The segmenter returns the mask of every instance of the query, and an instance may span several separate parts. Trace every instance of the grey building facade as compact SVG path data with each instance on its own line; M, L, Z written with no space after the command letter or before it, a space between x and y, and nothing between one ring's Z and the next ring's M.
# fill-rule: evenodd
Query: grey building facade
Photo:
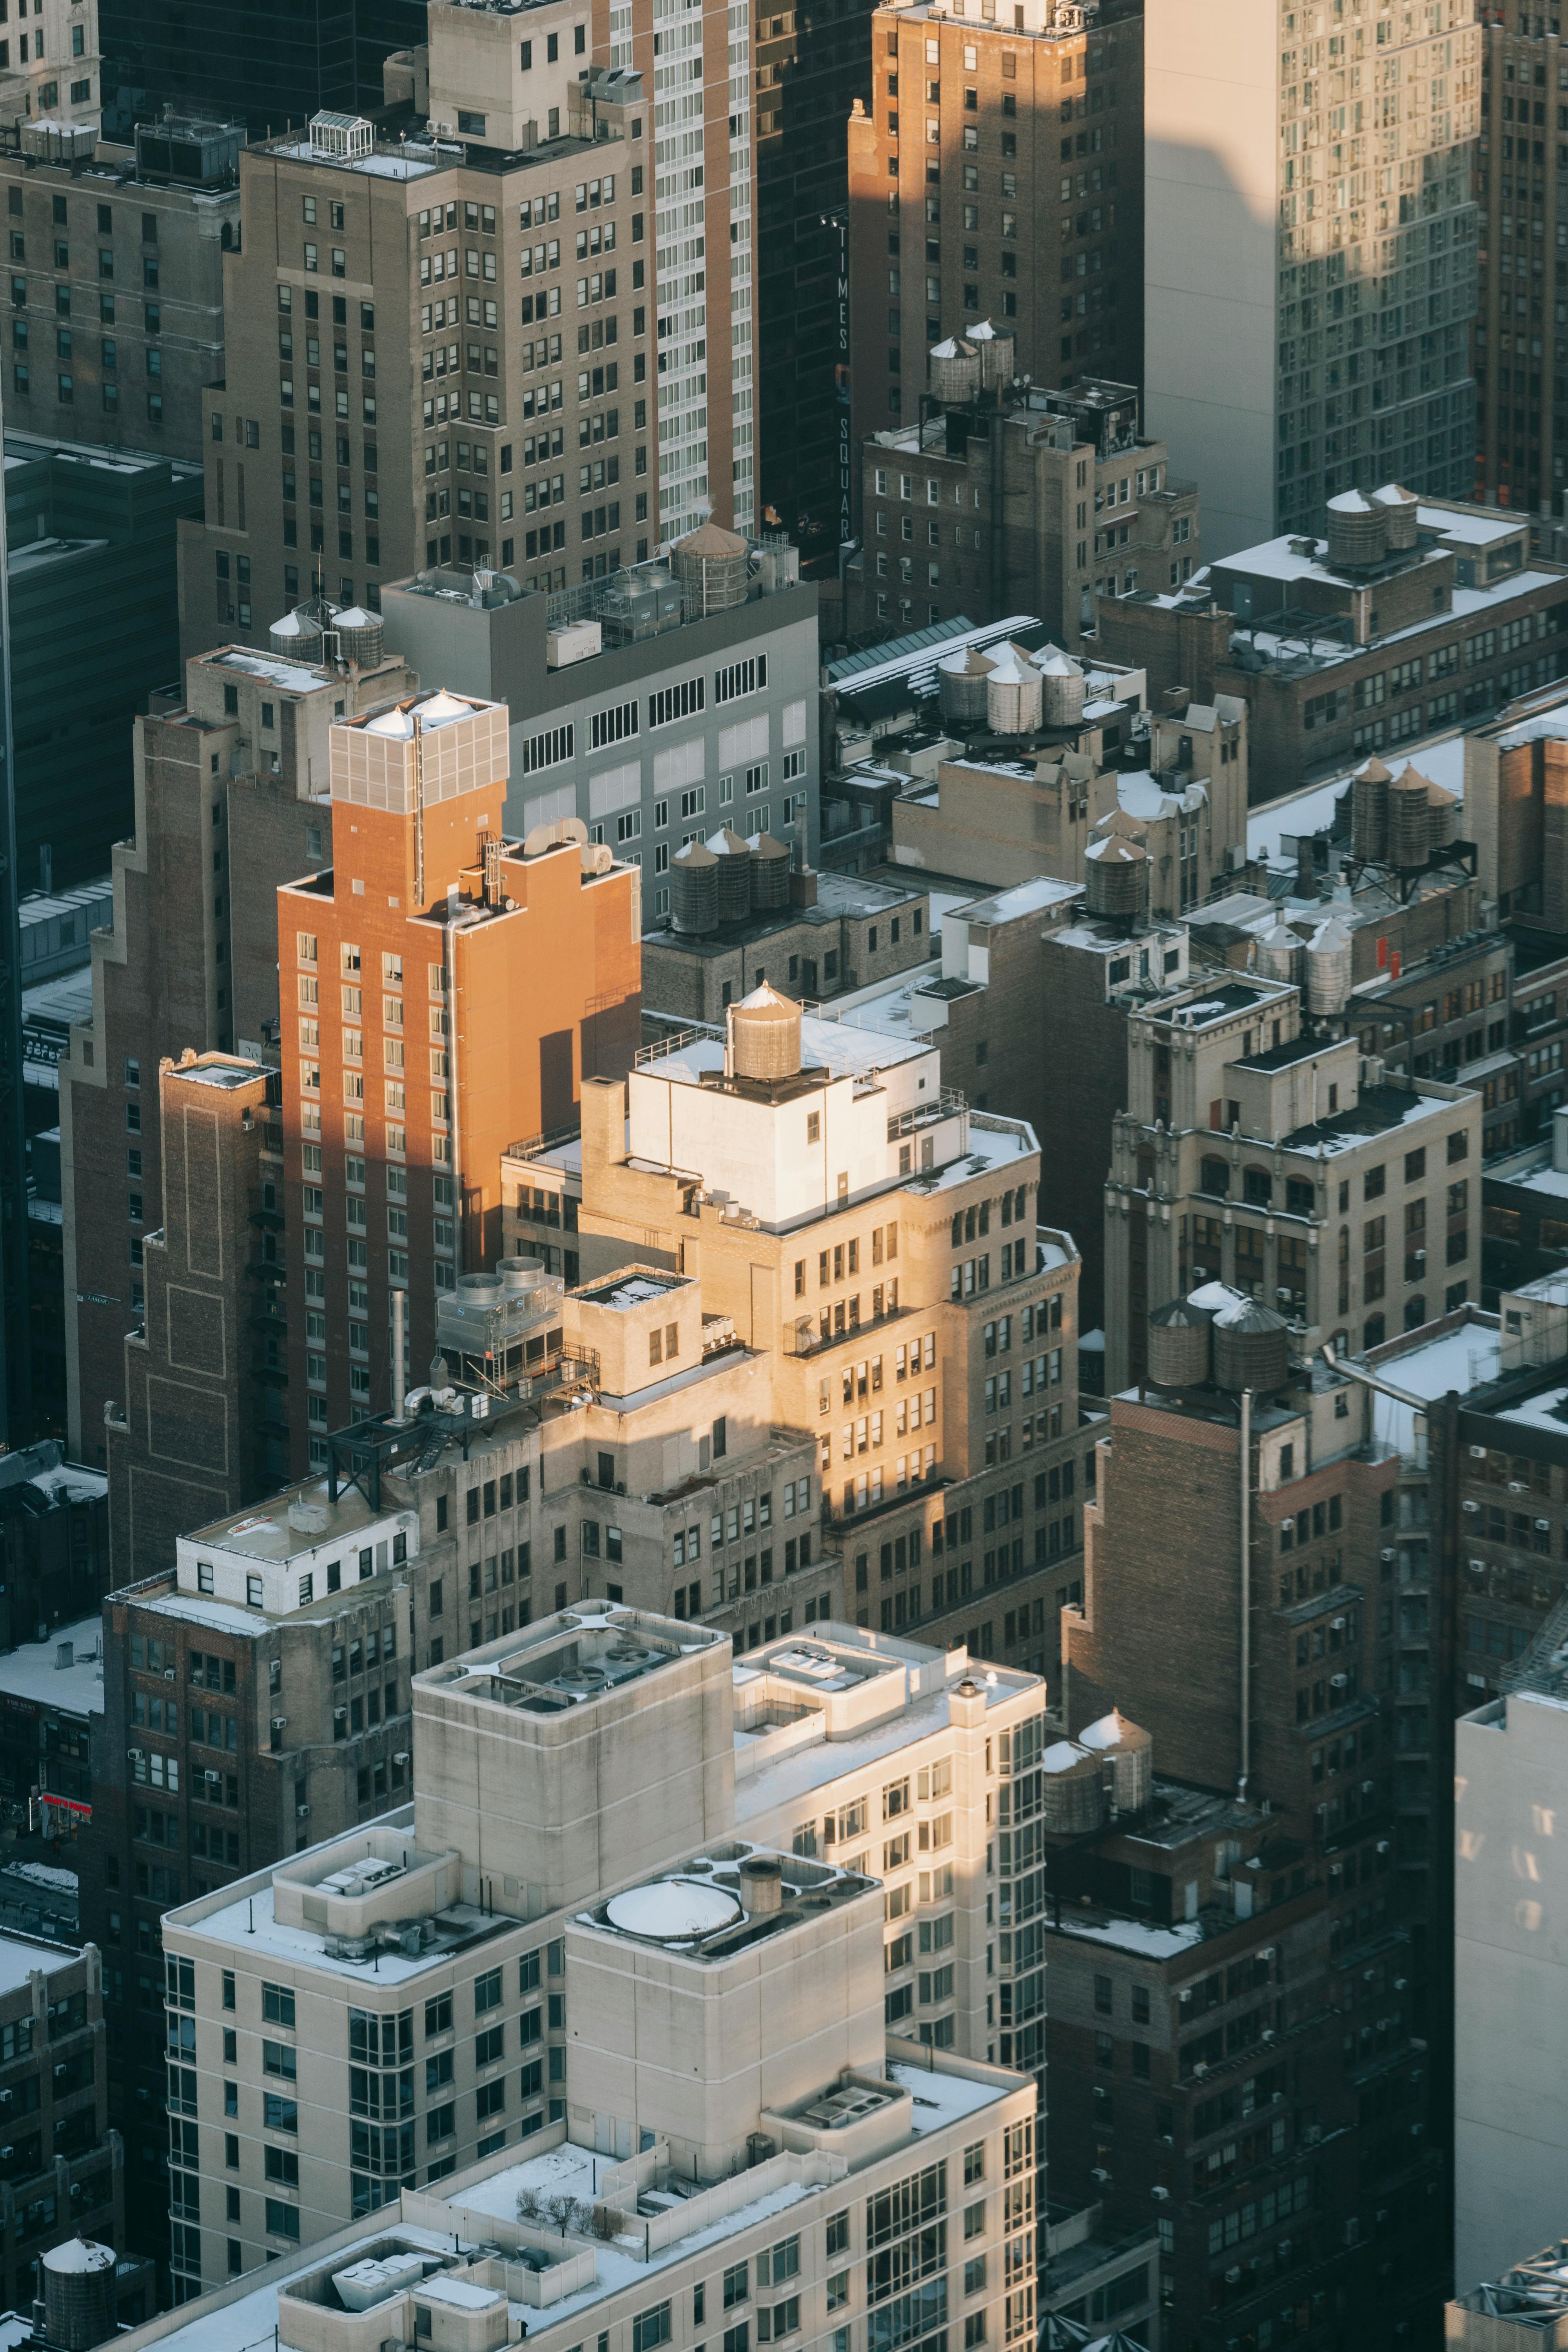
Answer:
M518 593L496 576L439 570L387 587L383 599L387 637L423 680L509 703L512 763L504 821L509 835L564 817L578 817L624 861L642 866L645 919L668 913L668 863L685 843L727 826L742 836L797 827L806 860L817 851L819 799L816 588L796 583L768 589L760 572L742 604L684 620L679 589L650 632L617 644L621 613L647 583L668 593L668 570L649 564L560 598Z

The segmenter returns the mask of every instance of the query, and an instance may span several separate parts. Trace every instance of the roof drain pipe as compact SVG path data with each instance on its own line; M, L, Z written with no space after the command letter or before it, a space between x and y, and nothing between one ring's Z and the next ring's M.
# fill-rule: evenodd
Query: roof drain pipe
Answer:
M1246 1801L1249 1777L1250 1586L1250 1457L1252 1391L1244 1388L1240 1401L1240 1499L1239 1520L1240 1629L1239 1696L1240 1702L1238 1802Z

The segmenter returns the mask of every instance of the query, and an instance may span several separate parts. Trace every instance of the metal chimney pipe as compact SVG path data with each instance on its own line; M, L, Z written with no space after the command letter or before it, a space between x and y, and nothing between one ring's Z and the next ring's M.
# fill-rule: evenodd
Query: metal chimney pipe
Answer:
M394 1419L401 1423L405 1418L405 1326L406 1293L398 1287L392 1294L393 1338L392 1405Z

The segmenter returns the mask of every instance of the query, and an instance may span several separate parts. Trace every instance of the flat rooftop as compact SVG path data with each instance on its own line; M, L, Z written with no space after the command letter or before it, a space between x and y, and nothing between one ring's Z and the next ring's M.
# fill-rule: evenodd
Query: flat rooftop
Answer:
M791 1933L846 1902L879 1893L879 1881L868 1875L741 1840L728 1840L662 1870L647 1881L600 1898L575 1915L576 1927L648 1946L688 1960L715 1964L728 1961L779 1936ZM777 1889L777 1907L750 1909L746 1891L758 1879Z
M699 1623L668 1619L604 1601L593 1601L563 1612L415 1676L415 1690L438 1689L449 1695L540 1717L563 1713L695 1654L728 1643L728 1636Z
M1463 1090L1457 1090L1453 1097L1425 1092L1414 1093L1385 1085L1361 1087L1357 1102L1348 1108L1293 1130L1282 1139L1282 1148L1292 1150L1314 1150L1321 1147L1329 1157L1362 1142L1436 1116L1449 1116L1463 1107Z
M846 1077L871 1079L884 1067L929 1054L933 1048L920 1040L900 1041L882 1034L862 1033L831 1019L804 1013L800 1024L802 1074L820 1073L820 1084ZM640 1075L668 1078L670 1082L696 1086L723 1074L727 1046L723 1034L717 1029L688 1032L665 1045L644 1048L636 1066Z
M96 1614L55 1630L45 1642L26 1643L0 1656L0 1696L82 1717L104 1713L104 1693L101 1617ZM71 1650L71 1663L63 1666L59 1662L67 1644Z

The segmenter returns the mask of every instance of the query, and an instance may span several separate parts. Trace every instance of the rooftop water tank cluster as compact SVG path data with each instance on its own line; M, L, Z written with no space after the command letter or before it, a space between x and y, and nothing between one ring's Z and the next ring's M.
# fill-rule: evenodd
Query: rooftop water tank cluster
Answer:
M362 668L376 667L384 657L384 625L381 616L356 605L342 609L324 596L306 601L268 626L269 649L274 655L314 665L334 660L354 663Z
M1380 564L1389 554L1415 551L1418 536L1418 501L1415 495L1395 483L1370 492L1352 488L1328 501L1328 562L1332 570L1363 570Z
M1313 1014L1332 1015L1346 1010L1352 983L1352 935L1342 918L1331 912L1325 915L1307 914L1279 921L1255 942L1254 967L1260 976L1295 984L1303 990L1307 1010Z
M1086 697L1086 677L1083 666L1053 644L1032 654L1005 640L983 651L973 646L958 648L940 658L936 666L943 719L956 730L985 730L994 734L1032 734L1041 728L1070 728L1081 722Z
M1155 1387L1174 1391L1211 1384L1232 1393L1274 1394L1286 1384L1289 1375L1289 1336L1286 1320L1244 1293L1214 1284L1151 1313L1148 1328L1149 1379Z
M700 937L752 914L775 911L790 903L790 852L787 845L763 832L744 840L726 826L702 841L692 841L673 857L669 866L671 925L678 933Z
M1354 772L1352 780L1352 848L1354 858L1411 871L1426 866L1430 855L1457 839L1459 804L1458 795L1430 780L1409 761L1396 777L1382 761L1373 756Z

